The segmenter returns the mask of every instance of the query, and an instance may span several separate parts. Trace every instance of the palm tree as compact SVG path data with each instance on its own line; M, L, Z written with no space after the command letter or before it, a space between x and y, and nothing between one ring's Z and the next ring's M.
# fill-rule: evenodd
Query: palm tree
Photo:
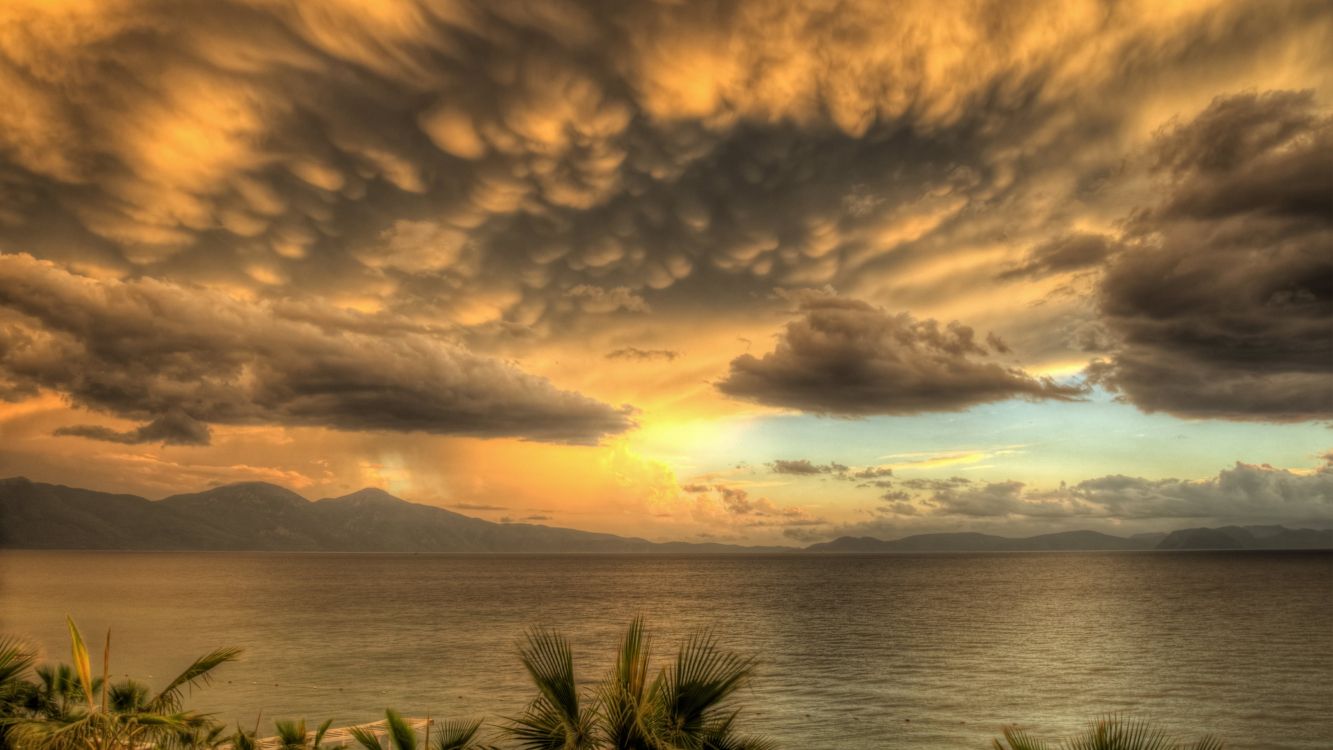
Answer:
M10 747L9 737L11 725L31 713L31 705L37 701L37 686L26 679L36 660L35 653L27 644L14 637L0 637L0 750Z
M433 742L430 741L431 725L427 727L427 747L422 750L497 750L479 742L477 738L482 724L481 720L453 720L440 723ZM394 709L387 709L385 723L387 746L388 750L418 750L419 746L415 731ZM386 750L386 745L375 732L363 726L357 726L350 729L353 737L364 750Z
M580 701L569 643L551 630L530 631L519 655L540 693L521 716L511 720L505 730L525 750L763 750L774 746L769 741L737 734L733 729L740 710L733 707L734 696L751 678L753 661L722 650L709 632L699 632L686 639L673 662L649 681L650 645L642 619L634 619L622 638L616 663L597 691L592 709Z
M112 684L109 679L110 635L108 631L103 657L103 675L100 681L93 678L88 650L74 621L67 617L75 681L79 694L73 704L15 721L11 730L13 739L26 748L37 750L129 750L148 743L162 746L193 745L205 738L216 735L218 725L206 715L184 709L184 693L189 688L207 683L214 669L237 658L241 652L235 648L220 649L198 658L156 695L145 685L129 679ZM54 686L62 683L58 670L52 680Z
M582 705L574 673L572 652L568 642L555 631L536 629L528 632L526 645L520 648L520 658L538 690L538 697L532 701L522 715L512 720L506 731L525 750L592 750L598 747L595 709Z
M1146 721L1129 719L1119 715L1111 714L1100 718L1091 723L1084 733L1066 740L1059 747L1069 750L1222 750L1223 746L1221 740L1211 735L1205 735L1189 745L1172 737L1163 730ZM993 741L993 750L1054 750L1057 746L1032 736L1025 731L1013 726L1002 728L1004 743L999 738Z

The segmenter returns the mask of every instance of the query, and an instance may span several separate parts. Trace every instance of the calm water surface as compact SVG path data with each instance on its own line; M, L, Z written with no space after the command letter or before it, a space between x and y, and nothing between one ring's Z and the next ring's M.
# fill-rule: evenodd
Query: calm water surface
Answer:
M0 631L28 635L52 658L68 659L63 616L73 614L90 642L100 643L104 628L113 628L113 669L160 685L195 656L222 644L242 646L246 661L222 668L220 681L195 695L194 705L252 726L257 718L333 718L339 723L376 718L387 705L414 716L513 715L530 696L514 649L526 626L556 626L572 639L581 677L601 677L623 627L635 612L648 616L659 655L666 656L690 628L711 626L729 647L760 658L760 669L747 697L747 725L793 749L984 748L1001 724L1014 722L1058 736L1075 730L1097 712L1125 710L1158 718L1173 729L1211 728L1237 748L1330 748L1333 741L1333 555L1325 553L1070 553L855 556L491 556L202 553L0 552Z

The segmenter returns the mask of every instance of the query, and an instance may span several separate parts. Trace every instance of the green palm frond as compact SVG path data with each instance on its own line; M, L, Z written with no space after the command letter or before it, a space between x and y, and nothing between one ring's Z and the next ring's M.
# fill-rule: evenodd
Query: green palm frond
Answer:
M553 631L536 629L527 634L526 642L520 649L520 659L538 690L538 696L521 716L510 720L504 730L526 750L580 750L595 747L596 718L595 713L585 711L581 705L579 692L574 673L572 650L565 639Z
M382 750L382 746L379 738L375 732L360 726L355 726L348 729L351 735L364 750Z
M572 651L567 641L555 632L538 630L528 633L527 647L521 650L522 661L540 693L555 711L571 724L576 724L581 714L579 694L574 673Z
M468 720L455 719L438 723L435 729L439 732L431 750L479 750L480 746L476 741L482 725L482 719Z
M998 739L993 740L993 750L1050 750L1050 746L1045 742L1034 737L1027 732L1015 726L1006 726L1001 729L1005 742L1004 744Z
M750 736L729 734L722 736L708 739L702 746L708 750L777 750L778 744L770 739Z
M298 722L275 720L275 728L280 745L283 750L299 750L305 747L308 732L304 718Z
M313 741L313 746L314 750L320 750L322 746L322 741L333 721L332 719L327 719L316 729Z
M390 747L394 750L417 750L418 743L415 732L394 709L386 709L386 722L387 736L390 742Z
M598 690L599 705L598 710L602 722L601 733L604 743L619 750L642 750L653 746L643 719L648 707L645 705L650 647L642 618L636 617L631 623L621 641L616 663L607 679Z
M0 692L16 685L25 678L36 662L36 654L28 644L17 638L9 636L0 636Z
M216 650L198 658L147 704L147 709L155 712L178 711L182 707L184 691L189 688L210 683L211 672L223 664L237 660L242 652L240 648L224 648Z
M1178 746L1177 742L1163 730L1146 721L1128 718L1113 714L1096 719L1085 733L1069 741L1066 745L1069 750L1176 750Z
M1210 735L1204 736L1191 745L1184 745L1161 728L1146 720L1130 718L1119 714L1109 714L1096 718L1083 733L1065 741L1061 746L1065 750L1222 750L1224 744L1218 739ZM1009 726L1002 729L1004 741L993 740L993 750L1049 750L1053 746L1016 727Z
M581 714L573 721L561 710L557 708L543 696L532 702L522 716L510 719L504 730L524 750L590 750L596 747L596 730L595 717Z
M257 743L254 734L242 728L238 723L236 732L231 736L231 743L234 750L256 750Z
M690 636L682 646L673 665L659 676L652 689L652 698L661 728L671 742L679 742L683 737L711 733L710 725L720 721L729 725L734 716L727 708L730 699L745 684L752 672L752 660L721 650L710 632L702 631Z

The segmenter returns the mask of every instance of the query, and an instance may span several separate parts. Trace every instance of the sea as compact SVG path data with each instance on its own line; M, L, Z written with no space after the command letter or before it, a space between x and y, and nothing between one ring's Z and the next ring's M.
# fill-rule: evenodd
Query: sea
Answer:
M69 660L65 615L73 616L93 649L96 666L109 628L111 672L162 685L197 656L222 645L244 648L243 661L222 667L211 685L192 692L189 705L267 735L276 719L334 720L337 725L381 719L387 706L409 717L484 717L491 727L520 712L534 694L518 659L518 644L531 627L555 628L572 642L578 678L590 686L607 672L622 630L637 615L649 623L655 663L664 664L689 632L709 628L724 647L756 660L753 679L740 695L738 726L794 750L987 748L1004 725L1016 724L1053 740L1069 735L1109 712L1150 719L1183 736L1215 732L1233 749L1322 750L1333 747L1333 554L1326 552L1182 552L673 556L635 555L495 555L0 551L0 632L25 636L50 660Z

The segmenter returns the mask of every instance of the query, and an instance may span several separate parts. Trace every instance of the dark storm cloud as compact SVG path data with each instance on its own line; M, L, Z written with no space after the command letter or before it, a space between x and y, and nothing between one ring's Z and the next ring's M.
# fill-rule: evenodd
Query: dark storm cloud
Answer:
M793 408L818 414L855 417L882 414L910 414L933 411L958 411L977 404L1013 398L1077 400L1083 390L1028 375L1020 369L985 360L992 353L977 341L973 330L956 322L943 326L933 320L918 321L905 314L893 315L861 301L829 297L807 297L801 304L802 317L787 324L773 352L759 358L746 354L731 361L729 376L716 386L728 395L769 405Z
M1114 247L1113 241L1104 235L1084 233L1077 233L1058 237L1034 247L1022 264L999 275L1000 280L1027 277L1041 277L1099 266L1111 253Z
M1035 3L993 2L956 14L928 3L848 2L832 15L817 4L758 1L730 4L539 2L379 3L280 8L221 0L185 13L151 1L111 4L68 17L31 9L7 19L16 31L0 49L0 78L13 104L0 114L0 181L2 238L15 250L98 268L248 285L267 296L325 292L379 297L390 311L431 314L466 327L499 321L522 327L553 325L573 316L647 311L651 296L699 276L719 275L731 290L852 280L868 263L897 264L892 254L993 205L1018 222L1006 197L1017 176L1061 155L1051 144L1023 145L1033 134L1110 132L1126 81L1239 53L1322 18L1317 4L1230 3L1207 12L1208 23ZM1101 49L1097 66L1069 56L1070 48Z
M589 443L632 426L627 408L615 408L555 387L504 362L479 356L431 337L412 334L394 336L325 331L311 324L285 319L266 306L239 302L224 294L153 281L96 282L26 256L0 255L0 370L9 380L37 385L64 394L77 404L150 423L130 434L76 427L72 434L124 442L201 442L208 433L197 423L315 425L344 430L418 431L439 434L516 437L555 442Z
M679 352L673 350L657 349L643 349L635 347L624 347L609 352L604 356L608 359L621 359L639 361L661 360L673 361L680 356Z
M118 431L97 425L77 425L58 428L54 434L83 437L96 440L128 444L160 443L166 445L207 445L210 441L211 434L207 425L192 418L181 411L175 410L163 415L144 425L130 431Z
M179 325L137 327L139 339L108 352L86 338L103 332L31 313L6 331L0 398L19 398L46 387L81 403L150 422L175 409L201 421L330 425L345 429L405 429L584 441L628 427L625 413L553 387L457 345L490 337L578 337L614 318L751 307L775 287L846 286L910 277L905 267L1016 232L1035 248L1052 233L1046 213L1025 204L1025 184L1097 138L1114 138L1140 82L1164 72L1186 75L1219 60L1253 59L1263 45L1328 21L1319 3L1229 3L1172 17L1039 3L992 2L952 14L931 3L846 2L834 13L805 3L411 2L274 6L219 0L183 11L170 4L130 1L49 12L40 4L1 11L0 84L10 104L0 109L0 252L26 252L100 279L101 295L197 283L254 296L258 314L225 300L184 349ZM1073 398L1076 392L956 349L966 329L885 316L862 332L882 339L824 341L841 359L821 368L814 333L838 313L811 310L770 356L736 359L722 389L746 399L843 416L959 409L1004 397ZM1069 250L1034 254L1033 274L1087 260ZM909 304L940 302L954 290L908 279ZM162 429L147 426L123 432L74 427L89 436L129 441ZM31 358L54 347L74 353L70 373ZM1171 210L1199 212L1205 195ZM134 362L141 349L160 372ZM1068 52L1097 48L1095 62Z
M1163 131L1156 146L1157 162L1169 189L1163 201L1134 217L1130 246L1111 263L1099 289L1103 324L1120 345L1113 356L1092 366L1091 375L1145 411L1164 411L1182 417L1285 422L1333 418L1333 119L1318 113L1310 93L1272 92L1217 99L1195 119Z

